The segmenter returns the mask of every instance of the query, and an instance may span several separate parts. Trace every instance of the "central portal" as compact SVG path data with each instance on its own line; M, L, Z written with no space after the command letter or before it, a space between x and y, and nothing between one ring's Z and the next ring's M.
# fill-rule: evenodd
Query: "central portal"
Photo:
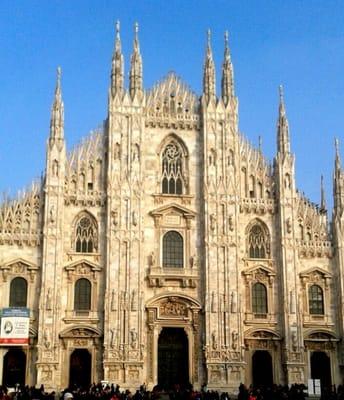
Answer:
M158 342L158 384L167 390L177 384L184 386L189 383L189 367L188 340L187 336L183 328L163 328L160 334Z

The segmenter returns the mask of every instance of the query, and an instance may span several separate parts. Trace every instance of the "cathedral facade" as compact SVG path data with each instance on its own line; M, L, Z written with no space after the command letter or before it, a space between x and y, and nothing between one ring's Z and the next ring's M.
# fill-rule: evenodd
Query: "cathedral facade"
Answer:
M282 90L280 94L277 128L277 152L272 164L238 132L238 103L234 92L233 69L226 35L220 95L216 96L215 71L209 33L203 73L203 93L198 97L173 73L146 91L143 87L142 61L136 27L127 90L119 30L117 26L108 99L108 114L102 128L93 133L71 152L67 154L64 132L64 111L59 70L52 109L44 179L29 191L16 199L4 201L0 209L0 308L28 307L31 313L28 346L0 346L0 380L10 387L17 382L59 390L71 384L82 385L103 380L133 389L145 382L148 387L190 382L197 388L206 383L207 387L235 391L240 384L305 383L311 378L321 380L322 385L342 383L344 360L343 336L344 256L344 178L337 147L334 177L334 212L330 230L323 192L320 206L310 203L295 187L294 157L290 150L289 130Z

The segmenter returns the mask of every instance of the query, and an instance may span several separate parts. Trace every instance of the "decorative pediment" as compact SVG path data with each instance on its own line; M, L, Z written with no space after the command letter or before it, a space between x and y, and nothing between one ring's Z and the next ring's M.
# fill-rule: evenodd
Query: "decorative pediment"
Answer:
M242 273L246 280L248 282L252 281L257 282L267 283L271 284L276 274L275 271L271 268L264 266L260 265L256 265L252 267L243 271Z
M300 277L303 278L310 279L308 280L316 281L320 279L331 279L332 277L332 275L330 273L323 269L318 267L312 267L314 268L310 268L305 271L301 273L300 272Z
M264 340L281 340L281 336L279 334L274 331L265 329L266 330L250 330L245 332L245 339Z
M335 334L326 330L319 330L313 331L315 330L311 330L307 332L306 331L304 338L304 340L315 341L338 341L338 339Z
M85 276L89 276L93 274L94 279L95 278L97 272L101 271L101 267L97 264L88 260L84 259L80 259L80 260L75 261L65 266L64 268L68 275L68 277L70 280L72 275Z
M5 282L7 279L8 274L19 275L29 275L31 280L33 280L36 273L39 268L36 264L34 264L31 262L21 258L17 258L7 262L0 266L0 270L2 271L3 279Z
M188 226L190 225L190 221L195 218L196 214L195 212L180 205L175 203L171 203L173 204L166 205L158 208L150 212L150 214L154 219L156 227L160 225L169 226L181 226L186 224Z
M175 320L179 320L184 323L188 322L192 322L194 326L197 326L199 321L198 315L201 308L200 302L188 296L177 294L164 294L151 299L146 305L148 312L148 324L151 325L158 321Z
M69 328L60 333L60 338L98 338L102 336L102 334L100 330L94 327L90 326L75 326L71 328Z

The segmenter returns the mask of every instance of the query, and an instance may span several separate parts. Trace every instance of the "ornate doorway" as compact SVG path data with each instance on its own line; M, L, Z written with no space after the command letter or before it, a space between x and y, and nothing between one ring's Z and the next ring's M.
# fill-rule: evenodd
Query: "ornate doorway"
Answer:
M9 387L13 387L17 384L25 385L26 361L26 354L21 350L17 349L15 350L9 350L6 354L4 358L3 367L3 377L2 381L3 385Z
M179 384L183 387L189 383L189 370L188 341L186 334L183 328L163 328L159 336L158 345L158 384L166 389L173 387L174 384Z
M264 350L258 350L253 353L252 359L252 381L254 386L259 386L261 385L266 386L271 386L273 383L273 375L272 362L272 358L269 352Z
M84 387L88 387L91 383L91 355L87 349L77 349L72 352L70 359L70 372L69 385L71 386Z
M311 379L320 379L322 388L331 386L331 375L330 358L325 352L321 351L315 351L311 353Z

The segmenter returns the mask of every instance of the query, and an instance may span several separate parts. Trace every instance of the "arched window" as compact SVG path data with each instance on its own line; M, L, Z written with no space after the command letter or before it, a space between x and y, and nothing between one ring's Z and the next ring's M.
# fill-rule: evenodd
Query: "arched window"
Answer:
M313 285L309 287L309 313L315 315L323 315L324 313L323 291L321 287L317 285Z
M267 314L267 291L265 285L261 283L255 283L252 287L252 312L255 314Z
M183 238L178 232L174 231L168 231L163 238L163 267L179 268L183 268Z
M79 311L89 311L91 308L91 284L89 280L84 278L80 278L82 279L77 280L75 284L74 297L74 310Z
M12 307L26 307L27 305L27 281L23 278L19 277L12 279L10 286L10 295L9 306Z
M270 249L269 236L268 234L261 224L256 223L249 229L248 234L248 256L251 258L268 258Z
M92 219L88 216L84 215L78 221L76 225L75 232L75 251L83 253L91 253L97 250L97 229L96 225Z
M182 149L179 144L175 141L170 141L166 146L162 153L162 194L174 194L181 195L185 190L185 184L183 175L185 171L184 170L184 166L183 153Z

